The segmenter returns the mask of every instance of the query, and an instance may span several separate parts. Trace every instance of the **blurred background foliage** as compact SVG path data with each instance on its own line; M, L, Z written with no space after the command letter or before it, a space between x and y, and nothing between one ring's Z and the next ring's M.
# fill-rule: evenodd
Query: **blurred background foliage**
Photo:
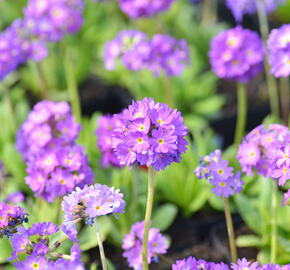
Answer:
M85 90L82 86L91 76L106 85L116 85L128 90L129 96L139 99L145 96L149 96L160 102L168 102L166 88L173 92L172 105L181 111L189 128L190 133L188 150L180 163L169 166L165 171L158 174L157 191L152 223L163 231L168 229L178 214L190 217L196 212L204 208L222 210L222 201L211 193L209 184L196 178L193 173L201 155L205 155L217 148L223 147L219 138L212 129L210 123L222 117L222 110L226 102L226 95L218 90L218 80L210 70L207 55L211 38L223 29L230 26L230 22L226 23L221 22L210 26L201 22L202 11L200 6L195 6L188 0L178 0L168 12L154 18L132 21L122 14L114 1L94 2L86 0L84 25L78 34L67 37L59 43L50 45L48 58L41 63L49 89L49 98L53 100L68 100L68 86L71 79L77 82L81 96ZM31 215L30 221L51 221L60 223L61 219L55 209L59 208L59 202L50 204L34 198L33 194L24 182L25 172L25 165L15 148L15 135L19 126L26 118L32 105L41 99L40 83L34 63L27 63L6 78L0 85L0 122L2 126L0 130L0 159L5 164L5 188L0 193L1 199L5 198L8 193L20 190L24 192L27 198L23 205ZM114 38L118 32L125 29L137 29L145 32L150 36L158 32L171 34L178 39L185 39L190 44L191 62L180 77L166 78L162 76L157 78L148 71L133 72L118 64L113 72L105 70L103 63L103 49L106 42ZM95 174L95 181L122 189L127 203L126 212L117 219L106 217L102 219L105 235L112 244L120 246L123 235L128 232L132 224L144 218L146 195L146 172L143 168L102 169L100 165L101 154L96 146L96 136L97 120L101 113L96 106L93 113L82 118L82 131L78 142L85 147ZM245 191L232 201L233 210L238 212L253 233L237 237L238 246L252 246L260 249L259 258L262 262L267 262L269 256L270 230L269 218L270 180L259 177L243 177L246 184ZM290 209L279 207L279 263L290 263ZM21 11L25 4L24 0L0 1L1 18L0 28L4 29L15 19L21 16ZM92 228L85 228L80 235L81 246L85 251L97 246ZM280 8L274 15L278 22L290 22L290 0L286 6ZM5 262L10 255L10 247L6 240L0 240L0 263ZM238 169L234 148L229 148L224 154ZM90 86L96 99L101 92L97 83ZM73 75L67 72L69 60L73 61Z

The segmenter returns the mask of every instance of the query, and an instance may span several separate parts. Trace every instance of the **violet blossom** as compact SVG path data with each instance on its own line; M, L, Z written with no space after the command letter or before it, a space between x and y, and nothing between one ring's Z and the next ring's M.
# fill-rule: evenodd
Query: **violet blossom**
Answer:
M116 217L118 213L124 213L124 209L126 204L123 199L123 195L118 189L110 188L105 185L96 184L91 186L86 186L82 189L77 187L73 192L63 198L62 206L64 213L64 222L62 228L65 233L69 236L72 241L77 241L77 235L76 222L83 220L90 226L94 223L94 219L98 216L114 214Z
M211 65L213 70L218 77L225 79L233 80L238 82L247 83L263 70L264 50L262 40L258 34L248 29L244 29L240 26L222 32L212 39L209 54Z
M150 39L149 39L145 33L134 30L124 30L119 33L115 39L106 43L104 51L104 61L106 69L111 70L115 69L115 61L119 58L126 68L133 71L140 70L149 70L153 72L155 76L160 76L161 73L165 73L166 76L180 75L184 69L185 65L189 63L189 50L185 40L177 40L172 37L167 35L157 34Z
M207 156L200 158L200 162L199 166L195 170L195 174L199 179L206 178L213 186L212 190L217 196L228 197L236 193L241 193L244 182L241 179L241 173L239 172L233 175L233 168L228 166L228 161L222 159L220 150L217 150Z
M138 222L131 227L130 233L126 235L123 239L122 247L124 250L123 256L127 259L129 266L136 270L142 270L142 247L144 227L144 221L141 222ZM165 237L161 234L159 229L155 228L150 228L149 232L148 249L148 261L149 265L152 261L157 261L158 254L165 254L168 248L168 244Z
M135 101L126 109L121 113L115 116L119 119L121 125L113 130L113 141L112 145L121 165L127 165L132 166L135 164L148 167L151 166L158 171L164 169L173 162L179 162L181 158L181 154L186 152L187 142L185 138L187 134L187 128L184 123L181 113L168 107L166 104L157 103L151 98L145 98L140 101Z
M277 29L272 30L269 36L268 42L269 60L271 68L271 73L276 77L288 77L290 74L290 24L286 24Z

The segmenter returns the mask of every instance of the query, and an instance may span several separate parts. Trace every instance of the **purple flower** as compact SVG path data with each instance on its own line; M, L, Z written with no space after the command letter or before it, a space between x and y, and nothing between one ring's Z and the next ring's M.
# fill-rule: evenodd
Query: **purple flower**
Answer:
M284 194L282 204L284 206L289 204L290 193L290 189L287 189L289 190L285 193Z
M239 147L237 157L241 165L243 171L250 175L251 175L254 169L257 173L265 176L266 177L272 177L278 180L279 185L284 185L286 181L290 179L290 171L289 173L290 161L289 154L290 132L288 128L282 125L277 124L273 124L266 128L262 125L259 126L252 131L244 138L242 143Z
M86 221L87 224L92 225L95 217L105 215L113 214L116 216L117 213L124 213L125 203L123 199L123 194L116 190L105 185L96 184L92 186L86 186L82 189L78 188L70 194L64 197L63 201L62 206L64 213L64 222L62 228L65 233L70 237L72 241L77 241L76 237L77 231L75 225L77 221L82 219Z
M21 225L25 222L29 222L27 217L28 215L23 208L17 206L13 206L5 203L0 203L0 239L4 236L9 237L13 235L13 234L17 232L17 227Z
M77 32L80 28L82 24L83 20L82 16L83 6L83 1L79 0L55 0L51 1L47 0L30 0L27 5L24 11L26 28L31 34L42 40L51 42L55 42L61 40L64 35L68 33L69 34Z
M271 68L271 73L276 77L288 77L290 74L290 24L285 24L287 25L284 25L278 29L273 29L270 34L269 37L268 42L269 60Z
M264 52L262 40L257 33L243 28L240 26L229 30L225 30L212 39L211 44L211 48L209 52L209 55L212 68L218 77L245 83L249 81L258 73L263 70L263 64Z
M258 263L258 262L251 263L244 258L242 259L238 259L237 263L236 264L234 263L231 264L231 268L234 270L242 270L246 269L250 270L254 270L258 269L259 264Z
M136 0L118 0L121 10L129 16L133 18L148 17L150 17L161 12L167 11L175 0L157 0L153 1L147 0L140 1Z
M166 35L157 34L150 40L145 33L133 30L126 30L119 33L116 38L105 45L104 56L105 67L109 70L115 69L115 61L118 57L128 69L136 71L144 69L151 70L156 77L163 73L167 76L181 75L185 65L189 63L189 50L185 40L177 40L170 36Z
M71 113L68 103L64 102L42 101L35 105L33 109L30 113L27 120L22 125L18 132L16 140L16 145L18 150L23 156L27 160L33 159L34 155L54 147L56 145L68 145L75 142L80 130L80 125L76 123Z
M238 172L234 175L232 172L233 168L228 166L228 161L222 160L221 154L221 150L216 150L208 156L202 157L200 158L200 162L199 166L195 170L195 174L199 179L206 178L213 186L212 190L217 196L228 197L236 193L241 193L244 183L241 179L241 174L242 173Z
M115 127L118 127L119 122L118 121L115 117L109 116L102 116L101 118L100 116L98 123L98 127L96 131L96 133L98 141L98 146L100 150L102 153L102 158L101 163L102 167L106 168L110 166L111 165L117 167L121 167L121 165L113 150L112 143L112 132Z
M16 192L11 193L6 197L5 201L6 203L10 203L17 204L22 202L26 199L25 198L22 192L18 191Z
M14 263L14 265L17 269L22 270L41 269L49 269L48 266L48 262L44 256L41 256L34 255L30 256L27 256L25 260L23 261Z
M123 256L127 259L129 266L137 270L142 269L142 256L141 254L142 250L142 246L144 226L144 221L138 222L132 226L130 233L126 235L123 240L122 247L125 251L124 250ZM161 234L159 229L154 228L150 228L149 232L148 249L148 261L149 265L159 254L165 254L168 248L168 244L164 236Z
M247 14L251 15L256 13L257 9L255 0L227 0L226 5L227 3L227 6L232 12L237 22L241 22L243 18L244 15ZM283 4L286 0L264 0L263 3L265 9L267 13L271 13L272 12L276 9L279 4Z
M187 129L183 122L181 114L175 110L170 109L166 104L157 103L151 98L144 98L143 100L135 102L121 113L115 116L122 123L119 128L115 128L112 132L113 140L112 145L116 155L120 161L120 164L132 166L134 164L141 165L152 166L157 170L163 169L173 162L179 162L182 153L186 151L187 142L184 138L187 134Z

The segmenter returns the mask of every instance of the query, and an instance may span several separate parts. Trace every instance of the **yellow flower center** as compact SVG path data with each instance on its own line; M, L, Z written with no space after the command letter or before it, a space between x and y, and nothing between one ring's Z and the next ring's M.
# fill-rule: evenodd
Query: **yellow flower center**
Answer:
M226 187L226 183L224 182L220 182L219 185L221 187Z
M96 210L100 210L101 208L101 206L96 206L95 208Z
M138 138L137 141L139 143L143 143L143 138Z
M160 144L164 144L164 140L162 139L158 139L158 143Z
M159 119L156 121L161 125L163 122L163 120Z
M32 264L32 268L35 269L39 269L39 264L35 262L35 263Z
M224 172L222 169L219 169L218 172L221 176Z

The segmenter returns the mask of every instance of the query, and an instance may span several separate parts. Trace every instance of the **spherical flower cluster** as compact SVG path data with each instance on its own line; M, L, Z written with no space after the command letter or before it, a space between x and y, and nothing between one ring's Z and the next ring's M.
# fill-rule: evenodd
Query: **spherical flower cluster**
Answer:
M117 127L119 122L114 116L102 116L99 118L98 125L98 129L97 127L96 133L98 141L97 143L99 148L102 153L102 158L101 163L102 167L106 168L110 166L121 167L120 161L118 159L113 151L112 144L112 133L113 129Z
M17 135L17 148L22 154L28 165L27 171L28 175L25 179L26 182L35 193L36 196L40 196L50 202L56 197L60 197L70 192L77 186L82 187L93 182L93 172L89 166L87 157L84 152L83 148L75 142L80 130L80 125L76 123L71 113L69 105L65 102L42 101L35 105L27 120L20 128Z
M290 179L290 130L285 126L277 124L272 124L267 128L263 125L258 126L253 130L244 138L242 143L239 147L237 157L241 165L243 171L250 175L252 174L254 170L265 177L271 177L279 182L277 183L282 186ZM290 194L289 190L285 195L283 203L287 203Z
M138 0L118 0L121 10L129 16L133 18L148 17L152 16L161 12L167 11L175 0L153 0L155 1L147 0L140 1Z
M18 191L16 192L11 193L6 197L5 202L8 203L17 204L23 202L25 199L24 194L22 192Z
M222 32L212 39L211 44L211 48L209 52L209 55L212 68L218 77L245 83L251 80L255 75L263 70L263 64L264 52L262 40L257 33L250 30L244 29L240 26Z
M286 24L279 28L280 29L275 29L271 31L268 41L269 59L271 70L270 72L276 77L288 77L290 74L290 24Z
M116 216L117 213L124 213L124 209L126 204L123 198L123 194L118 190L116 190L105 185L96 184L91 186L86 186L82 189L78 188L70 194L64 197L63 201L62 206L64 213L64 221L62 229L69 236L72 241L76 241L77 231L75 223L83 219L87 224L91 226L94 222L94 218L98 216L108 215L113 214Z
M14 206L4 203L0 203L0 238L4 237L2 236L10 237L15 233L17 232L17 227L21 225L25 222L28 222L28 215L23 208L22 208L18 206Z
M200 179L205 178L214 186L212 190L217 196L228 197L236 193L241 193L244 182L241 179L241 173L237 172L234 176L233 172L233 168L228 166L228 161L222 159L220 150L216 150L208 156L201 157L199 166L195 170L196 176Z
M18 150L26 160L31 160L35 159L35 155L53 148L58 145L65 146L74 143L80 131L80 125L76 123L69 106L67 102L55 102L46 100L38 103L34 106L27 119L22 125L17 133L16 144Z
M104 56L105 67L109 70L115 69L115 62L116 58L120 58L122 62L128 69L136 71L137 70L149 70L153 72L155 76L159 76L162 72L169 76L180 75L184 69L185 65L189 63L189 50L185 40L177 40L172 37L167 35L157 34L151 39L148 38L145 33L133 30L127 30L120 32L114 40L110 41L105 45Z
M83 22L82 13L84 4L82 0L29 0L28 4L24 10L25 20L27 31L30 31L32 35L37 37L44 41L53 42L60 41L66 33L72 34L78 31Z
M72 191L76 187L84 187L85 185L93 183L94 175L89 165L88 159L84 152L83 148L79 145L56 147L37 156L38 158L33 161L28 162L28 166L27 170L28 176L25 177L25 181L36 195L34 196L39 196L50 202L54 200L55 197L60 197L65 195Z
M17 269L25 270L32 269L69 269L82 270L84 269L83 265L80 261L80 255L81 251L78 245L74 245L72 246L70 255L63 255L54 251L62 244L57 241L51 245L51 236L59 231L59 227L51 222L35 223L32 227L27 229L23 228L19 228L18 233L11 238L11 242L13 250L11 260L18 259L14 264ZM21 261L24 255L28 255L25 260Z
M212 270L246 270L244 269L251 270L284 270L289 269L290 265L286 265L282 266L275 264L265 264L261 265L260 266L258 262L251 262L244 258L240 259L238 259L237 263L231 263L231 266L229 266L224 263L219 263L209 262L202 260L197 260L193 257L189 257L189 258L181 260L176 261L176 263L172 265L172 270L195 270L199 269Z
M142 270L142 247L144 227L144 221L138 222L132 226L130 233L126 235L123 240L122 247L125 251L123 255L127 260L130 267L134 268L134 270ZM165 237L161 234L159 229L155 228L150 228L149 232L148 249L148 261L149 265L152 261L157 260L158 254L165 254L168 248L168 244Z
M243 18L243 16L247 14L250 15L255 14L257 11L257 5L256 0L227 0L226 3L227 7L232 11L234 17L235 17L236 21L241 22ZM263 0L262 4L264 8L267 13L270 13L277 9L277 8L279 4L283 4L286 0Z
M117 116L121 125L113 130L113 147L121 165L128 165L132 166L133 164L150 166L154 167L157 171L163 169L173 162L179 162L181 158L181 154L186 152L187 140L184 138L187 134L187 128L184 124L180 111L170 109L166 104L157 103L151 98L144 98L143 100L135 102Z

